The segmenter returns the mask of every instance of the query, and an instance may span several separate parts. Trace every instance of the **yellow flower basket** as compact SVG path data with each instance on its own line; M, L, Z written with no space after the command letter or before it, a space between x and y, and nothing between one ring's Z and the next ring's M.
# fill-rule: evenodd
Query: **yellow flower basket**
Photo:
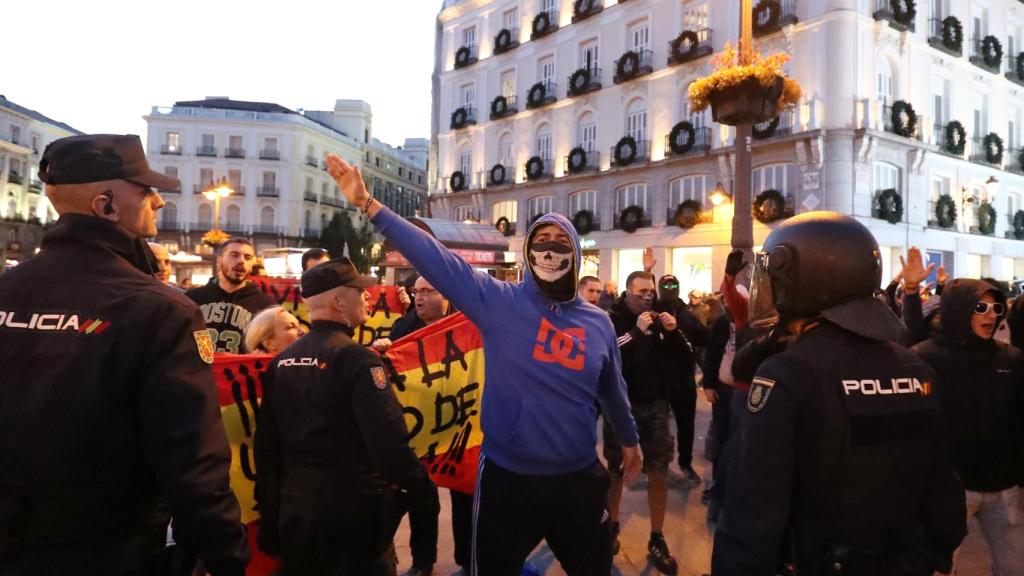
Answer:
M203 235L202 242L210 246L215 247L219 246L228 240L231 237L226 233L220 230L210 230Z
M763 122L777 116L779 110L793 106L800 101L801 90L798 84L783 73L782 65L791 58L784 54L776 54L765 57L758 53L751 54L746 63L741 65L738 52L733 45L727 43L723 52L711 61L715 68L713 73L692 83L689 89L689 97L692 111L697 112L711 106L715 121L727 125Z

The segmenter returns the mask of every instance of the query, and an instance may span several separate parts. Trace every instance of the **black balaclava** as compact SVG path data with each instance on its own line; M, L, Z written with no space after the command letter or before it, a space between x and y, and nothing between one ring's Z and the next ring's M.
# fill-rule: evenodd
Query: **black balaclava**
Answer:
M679 299L680 291L680 285L678 279L672 275L665 275L660 280L658 284L658 291L659 301L663 303L674 303Z
M527 260L532 274L539 288L545 295L554 300L560 302L571 300L576 296L575 275L575 252L571 246L552 241L540 243L536 243L531 241L528 249Z

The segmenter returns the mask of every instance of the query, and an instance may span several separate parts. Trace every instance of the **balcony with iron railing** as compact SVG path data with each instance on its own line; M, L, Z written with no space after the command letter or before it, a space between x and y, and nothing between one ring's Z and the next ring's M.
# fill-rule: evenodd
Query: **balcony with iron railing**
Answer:
M320 203L324 205L335 207L344 207L344 202L339 199L329 195L320 195Z
M271 225L264 225L252 225L252 233L262 235L278 235L283 234L284 230L283 227Z
M450 124L450 128L453 130L457 130L462 129L477 123L477 118L476 109L470 105L463 105L452 112Z
M527 180L537 180L543 178L549 178L553 176L553 163L552 158L532 157L525 163L525 168Z
M259 158L262 160L280 160L280 151L275 149L261 149L259 153Z
M563 174L570 175L596 171L600 170L600 153L596 150L586 150L581 147L575 148L564 159Z
M996 37L990 35L983 38L974 38L971 42L972 47L971 54L969 59L971 63L987 71L998 74L1000 72L1003 58L1002 49L1002 45Z
M319 168L319 161L315 156L311 155L305 155L305 164L314 168Z
M567 98L582 95L602 89L601 76L601 69L598 67L590 67L588 68L581 68L572 73L568 78Z
M536 40L552 33L558 29L558 25L559 19L557 10L549 10L537 13L532 21L531 40Z
M650 156L650 141L645 139L636 140L635 137L631 143L626 138L622 138L616 145L611 147L610 153L611 159L611 167L623 167L643 163L649 160ZM635 147L631 146L635 142Z
M908 130L911 122L909 114L903 115L902 120L902 125L897 125L894 119L894 105L882 104L882 115L883 131L916 140L921 140L921 131L919 117L914 123L913 130L908 134L902 134L899 132ZM898 114L899 110L897 107L896 111Z
M934 17L929 20L929 32L928 43L933 47L941 51L956 57L962 56L963 52L964 33L960 20L952 16L946 17Z
M653 52L645 48L639 48L639 49L627 51L615 63L615 73L613 81L616 85L625 82L644 76L653 72Z
M887 21L890 27L900 31L915 31L915 23L911 13L906 10L907 5L906 0L875 0L873 16L875 20L882 20Z
M303 195L304 201L316 203L318 199L318 195L314 192L310 190L306 190Z
M514 95L503 96L505 95L499 95L492 101L490 109L490 120L496 120L512 116L518 113L517 97Z
M993 156L997 150L997 146L993 143L991 148L987 147L984 136L980 137L976 136L970 139L970 148L969 161L992 166L998 166L1006 157L1005 148L1000 162L995 162L996 158Z
M958 123L952 122L947 123L939 122L933 123L933 132L932 139L935 146L938 147L940 152L958 157L963 157L967 142L966 132L961 133L955 128Z
M647 210L643 210L643 214L637 225L638 228L648 228L652 226L652 214ZM619 209L615 214L613 220L613 230L618 230L622 229L622 223L621 214L623 210Z
M495 55L499 55L509 51L519 46L519 39L520 31L518 27L504 28L497 33L494 39L494 46L493 51Z
M35 178L31 178L28 187L30 191L42 191L43 185L41 181Z
M460 69L472 65L478 61L478 50L476 44L469 44L459 47L455 54L455 61L454 65L455 69Z
M1007 170L1017 173L1024 173L1024 147L1015 147L1007 150L1008 157L1007 158Z
M527 108L532 109L539 108L557 102L557 84L549 80L536 83L529 90L527 94Z
M225 158L245 158L245 148L229 148L231 147L225 149Z
M195 151L196 156L205 157L217 157L217 148L214 146L197 146Z
M687 130L678 130L674 143L672 133L665 136L665 151L666 157L681 157L689 155L705 153L711 150L712 132L710 127L699 126L693 128L692 136Z
M686 30L669 43L667 65L672 66L701 58L713 54L712 30L707 28L696 30Z
M1006 56L1007 70L1005 77L1011 81L1020 85L1024 86L1024 52L1016 55L1010 54Z
M798 20L796 13L796 0L780 0L776 2L768 0L761 0L753 9L753 37L760 37L780 31L786 25L795 24Z
M573 7L573 15L571 21L574 24L597 14L603 10L603 0L575 0Z
M161 146L161 155L181 155L182 151L180 146L174 145L165 144Z
M22 184L24 179L22 175L12 171L8 173L7 182L14 184Z
M773 138L788 136L794 133L796 125L796 114L794 110L788 109L783 111L780 115L769 121L761 123L755 124L752 129L752 137L756 140L765 140Z
M185 224L185 225L189 231L198 232L203 232L211 230L213 226L212 220L207 222L192 222Z
M257 197L274 198L278 198L280 194L280 190L278 187L262 186L257 188Z

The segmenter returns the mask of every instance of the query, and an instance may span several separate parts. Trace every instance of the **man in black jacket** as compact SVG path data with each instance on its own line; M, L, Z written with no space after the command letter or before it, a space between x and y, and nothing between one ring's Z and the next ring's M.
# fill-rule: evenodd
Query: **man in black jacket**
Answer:
M667 471L673 455L673 440L669 427L669 389L681 375L665 372L666 368L683 364L693 366L692 350L679 328L675 317L669 312L655 312L654 305L656 289L653 275L648 272L638 271L628 275L625 294L614 303L609 313L617 336L622 359L622 368L634 417L639 431L644 471L648 477L648 498L651 522L651 535L648 547L649 559L660 572L667 574L677 574L677 562L669 552L662 532L667 496ZM624 479L619 471L622 459L620 443L612 426L606 419L603 427L604 451L612 477L609 493L609 504L613 533L613 552L618 550L618 517ZM687 357L682 362L677 359L681 356Z
M198 555L213 575L242 576L249 558L238 503L229 486L230 451L222 424L212 371L213 349L197 306L178 292L154 279L155 261L143 238L156 236L156 213L164 204L155 188L176 189L180 182L150 170L138 136L88 135L54 140L43 153L39 175L60 220L44 237L41 254L0 278L0 515L0 574L51 574L147 576L159 573L169 516L173 514L176 541Z
M244 345L244 333L253 316L264 309L276 304L273 298L261 291L255 282L249 281L256 259L254 247L248 239L236 237L228 240L221 247L216 263L217 274L204 286L190 289L185 294L199 305L217 352L237 354L246 352Z
M272 553L280 549L288 575L329 575L389 576L396 572L390 528L391 483L409 492L410 499L424 498L437 508L436 488L408 444L405 418L380 357L352 340L355 328L366 322L366 288L375 284L376 278L359 275L347 257L318 265L302 275L302 290L312 322L310 332L275 358L267 372L255 441L256 462L259 473L256 487L264 526L260 533L260 548Z
M1024 483L1024 355L1019 349L992 340L995 327L1006 312L1006 297L990 283L978 280L956 279L944 288L941 305L941 333L912 349L936 371L935 392L943 407L948 424L953 465L962 480L966 493L968 516L977 518L990 551L995 574L1024 574L1024 501L1021 497L1021 487Z

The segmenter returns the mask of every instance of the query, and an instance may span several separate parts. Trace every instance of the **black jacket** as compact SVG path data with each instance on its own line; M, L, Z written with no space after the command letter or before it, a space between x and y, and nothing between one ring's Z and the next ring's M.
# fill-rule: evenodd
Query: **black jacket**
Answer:
M153 575L155 560L163 549L168 516L174 515L176 540L198 554L212 574L243 574L248 555L237 500L229 488L230 455L211 368L212 350L201 351L207 333L197 305L151 276L150 254L144 243L105 219L65 214L43 238L41 254L0 278L0 559L0 570L21 554L28 573Z
M185 295L199 305L217 351L237 354L246 352L244 344L244 333L253 316L259 312L276 304L274 299L261 291L256 282L249 282L239 290L229 293L219 286L218 280L215 276L206 285L188 290Z
M408 433L404 416L380 357L352 340L354 330L341 324L320 320L312 322L309 334L298 340L273 360L264 380L263 398L255 438L255 454L258 471L257 492L265 525L275 526L281 505L295 506L288 498L316 501L320 506L332 503L343 511L360 493L380 493L391 483L413 491L429 485L426 472L406 441Z
M711 390L716 390L724 384L719 380L720 367L723 360L731 333L731 322L728 315L724 313L718 316L712 323L708 333L707 343L704 364L702 368L703 374L702 387Z
M970 322L974 307L984 293L991 292L998 301L1006 302L1001 293L985 282L957 279L948 284L943 293L941 305L942 333L914 347L914 351L937 372L936 390L947 418L953 463L968 490L983 492L993 492L1024 484L1024 354L1019 350L991 339L982 340L971 332Z
M679 328L668 332L658 324L652 325L645 334L636 326L637 318L626 306L624 298L620 297L613 305L609 312L618 340L622 362L623 376L626 382L630 401L643 403L669 399L669 386L676 384L686 376L680 367L686 365L690 366L689 381L693 381L694 356L692 348Z
M766 360L757 371L748 398L745 418L730 464L726 499L715 536L712 571L716 576L773 576L781 544L788 533L798 574L819 575L830 573L833 562L842 563L847 576L927 576L936 570L949 571L953 552L966 533L966 514L963 489L950 466L939 405L927 387L934 377L927 365L908 350L893 343L869 340L825 323L799 337L787 350Z

